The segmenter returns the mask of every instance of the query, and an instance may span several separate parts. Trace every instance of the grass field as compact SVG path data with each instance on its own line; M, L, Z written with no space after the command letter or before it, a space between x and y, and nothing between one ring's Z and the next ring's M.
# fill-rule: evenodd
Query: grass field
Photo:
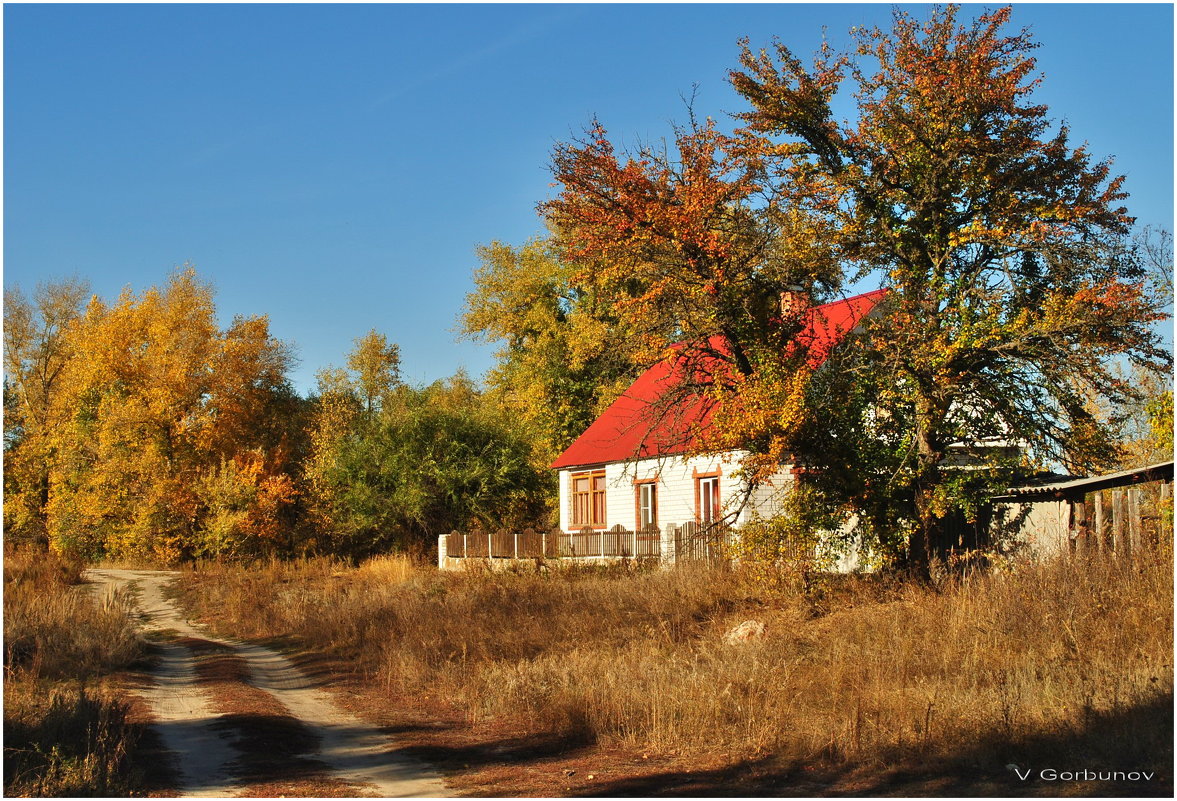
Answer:
M108 796L129 794L138 789L141 776L131 767L130 757L138 742L139 728L128 721L128 709L109 685L106 678L142 657L143 647L126 612L125 599L115 596L96 600L81 587L82 564L45 553L7 549L4 556L4 788L6 796Z
M330 559L243 566L207 565L186 575L186 602L221 631L238 637L284 637L337 658L363 675L365 691L375 696L419 697L459 710L468 721L516 733L552 735L568 747L717 759L731 766L768 765L781 776L808 770L828 776L937 775L996 782L1010 792L1166 794L1172 782L1172 554L1153 552L1130 564L1106 558L1024 566L1016 571L974 575L937 588L907 585L881 576L828 577L791 590L768 591L738 571L697 569L642 571L626 568L516 573L443 574L390 557L353 569ZM1014 779L1009 764L1032 770L1151 771L1150 783L1087 782L1033 786ZM724 644L723 633L748 618L765 623L764 638L737 646Z

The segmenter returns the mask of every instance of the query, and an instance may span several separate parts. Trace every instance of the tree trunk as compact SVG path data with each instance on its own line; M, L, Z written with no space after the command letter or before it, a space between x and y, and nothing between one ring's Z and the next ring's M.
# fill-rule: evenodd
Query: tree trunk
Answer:
M938 404L922 397L917 403L916 430L915 434L918 456L918 473L913 486L916 517L915 527L909 539L907 562L909 570L916 579L927 580L931 577L930 569L934 545L940 538L945 522L935 501L935 490L939 483L940 465L945 455L945 446L936 432L944 415Z

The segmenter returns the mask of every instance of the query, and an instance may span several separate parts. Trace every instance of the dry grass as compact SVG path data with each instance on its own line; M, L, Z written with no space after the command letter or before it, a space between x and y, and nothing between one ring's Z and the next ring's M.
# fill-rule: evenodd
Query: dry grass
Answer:
M733 761L770 758L779 764L913 770L936 764L943 770L1005 774L1005 764L1160 771L1161 781L1171 781L1173 573L1170 554L1153 553L1132 565L1103 559L1027 566L1014 572L975 576L941 588L913 587L870 577L831 578L801 593L765 593L738 572L683 569L659 572L573 570L543 574L442 574L423 570L385 582L372 570L348 571L334 562L273 563L254 570L221 567L192 574L188 599L227 632L239 636L293 635L307 644L345 657L392 693L430 693L451 699L476 719L517 720L520 730L556 732L580 740L669 753L728 753ZM741 646L723 645L722 634L750 617L765 622L767 637Z
M402 554L394 554L369 558L360 564L357 572L363 577L375 583L393 584L403 582L411 578L415 571L415 567L410 558Z
M127 757L135 743L138 729L127 722L127 707L103 686L102 677L126 667L142 655L142 646L126 613L126 598L114 595L97 602L77 585L81 581L81 564L41 552L7 550L4 565L4 758L5 794L15 796L104 796L126 794L137 782Z
M103 797L127 794L135 783L128 770L128 753L133 744L132 728L127 721L127 706L102 691L89 691L80 686L47 688L25 681L10 680L5 683L4 706L4 755L5 795L27 797Z
M128 613L130 607L126 598L117 592L96 600L81 584L82 564L52 554L9 551L4 558L4 641L6 670L19 670L31 678L46 679L78 678L102 675L126 666L142 654L142 645Z

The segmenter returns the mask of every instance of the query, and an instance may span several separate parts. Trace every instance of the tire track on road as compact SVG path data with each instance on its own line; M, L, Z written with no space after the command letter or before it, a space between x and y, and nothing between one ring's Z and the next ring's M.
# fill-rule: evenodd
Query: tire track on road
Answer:
M380 797L448 797L440 775L430 767L398 751L391 739L373 726L338 708L328 693L318 688L284 655L262 646L216 638L190 624L162 589L178 575L174 572L147 570L93 569L87 575L109 592L126 586L138 590L137 604L142 614L144 631L174 631L180 636L198 638L226 646L245 660L251 673L250 684L270 694L297 719L320 738L320 748L313 757L328 766L335 778L370 789ZM202 687L197 684L195 661L188 648L166 641L159 643L162 655L153 688L139 691L159 721L158 728L165 746L179 756L182 794L192 797L223 797L243 788L233 780L231 766L240 754L219 735L213 724L219 719Z

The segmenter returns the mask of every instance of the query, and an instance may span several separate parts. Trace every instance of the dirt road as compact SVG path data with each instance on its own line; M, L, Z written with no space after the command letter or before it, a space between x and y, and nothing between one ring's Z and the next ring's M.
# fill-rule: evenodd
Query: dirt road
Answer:
M179 792L188 797L230 797L248 790L233 772L241 754L216 726L219 716L198 679L193 651L175 641L193 637L227 648L247 663L251 685L269 694L318 739L318 751L310 756L325 765L333 778L361 788L361 794L382 797L444 797L449 796L437 772L399 752L390 737L339 708L328 694L316 686L282 654L261 646L217 638L189 623L162 590L177 575L166 571L94 569L87 572L101 594L126 589L133 592L145 631L166 632L159 642L161 657L152 688L138 692L152 710L163 745L177 756L181 772Z

